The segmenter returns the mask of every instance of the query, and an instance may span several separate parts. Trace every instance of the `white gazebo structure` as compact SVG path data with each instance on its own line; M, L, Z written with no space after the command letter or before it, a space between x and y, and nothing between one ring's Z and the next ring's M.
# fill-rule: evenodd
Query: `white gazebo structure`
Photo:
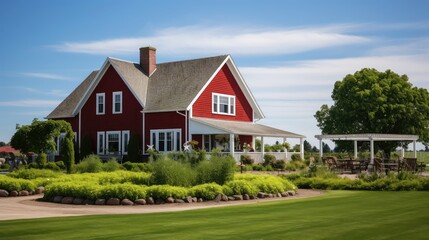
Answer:
M323 140L335 140L350 141L354 141L354 158L357 158L357 141L370 141L370 165L374 165L374 141L413 141L413 148L414 158L418 157L417 156L416 149L416 142L420 136L416 135L412 135L392 134L383 134L365 133L363 134L346 134L324 135L314 135L319 140L320 144L320 157L324 156L323 155ZM404 157L404 151L402 151L402 157Z

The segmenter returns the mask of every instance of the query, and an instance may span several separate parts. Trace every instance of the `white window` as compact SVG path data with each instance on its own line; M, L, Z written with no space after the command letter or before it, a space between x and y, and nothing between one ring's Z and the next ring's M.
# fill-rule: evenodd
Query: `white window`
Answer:
M112 106L112 113L115 114L121 114L122 112L122 92L113 92L112 101L113 99Z
M212 96L212 112L218 114L231 115L235 115L235 96L227 95L223 94L213 93Z
M122 154L127 154L128 152L128 145L130 137L130 131L122 131Z
M97 93L96 96L96 115L101 115L105 114L105 93Z
M181 151L181 129L164 129L162 130L151 130L151 145L153 145L155 149L156 149L161 152Z
M105 132L97 132L97 154L102 155L106 154L105 153Z
M120 152L121 150L121 132L119 131L107 131L106 134L106 147L107 153L114 154L116 154Z

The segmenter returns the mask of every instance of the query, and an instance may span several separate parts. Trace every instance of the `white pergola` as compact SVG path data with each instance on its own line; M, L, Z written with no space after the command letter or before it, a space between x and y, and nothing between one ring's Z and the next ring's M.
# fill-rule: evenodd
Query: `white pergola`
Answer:
M416 142L419 138L418 135L413 135L391 134L382 134L366 133L364 134L346 134L324 135L314 135L319 140L320 144L320 157L324 156L323 155L323 140L337 140L350 141L354 141L354 158L357 158L357 141L370 141L370 164L373 165L374 163L374 141L413 141L413 149L414 157L417 158L416 147ZM404 157L404 151L402 151L402 157Z

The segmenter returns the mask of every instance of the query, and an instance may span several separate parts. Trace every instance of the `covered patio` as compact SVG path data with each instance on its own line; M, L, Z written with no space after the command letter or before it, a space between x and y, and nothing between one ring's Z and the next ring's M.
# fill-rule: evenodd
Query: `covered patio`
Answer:
M250 156L257 163L263 162L263 157L265 153L264 148L264 141L268 138L281 138L285 142L289 138L300 139L300 154L303 159L304 153L303 141L305 136L267 126L250 122L246 122L219 120L203 118L197 118L195 117L190 119L189 139L193 139L199 141L201 144L201 148L208 150L208 152L215 148L220 148L223 152L227 152L234 156L235 160L239 163L241 155L245 154ZM244 144L249 144L253 150L255 148L255 141L258 136L261 140L261 152L249 151L244 147ZM285 152L269 152L278 159L289 159L291 153Z
M416 142L419 138L418 135L413 135L391 134L382 134L366 133L361 134L345 134L323 135L314 135L319 140L320 152L321 159L323 155L323 140L354 141L354 158L356 159L358 154L357 145L357 141L363 141L370 142L370 165L373 166L374 164L374 141L400 141L407 142L411 141L413 146L414 158L417 158L416 146ZM401 154L404 159L404 148L402 148Z

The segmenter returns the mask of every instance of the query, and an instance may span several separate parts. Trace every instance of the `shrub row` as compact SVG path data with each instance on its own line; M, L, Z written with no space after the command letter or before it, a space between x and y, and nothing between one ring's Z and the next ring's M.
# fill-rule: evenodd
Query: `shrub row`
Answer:
M8 177L9 176L0 175L0 189L3 189L9 191L19 191L23 190L34 191L36 187L34 183L30 180L23 179L19 179Z
M229 181L223 186L213 183L208 183L194 186L189 188L185 187L165 185L154 185L150 186L138 185L128 182L124 183L112 182L106 185L102 185L95 181L60 181L46 185L45 198L50 199L56 196L63 196L83 198L87 199L108 198L115 198L135 200L140 198L151 197L155 199L166 199L170 197L181 199L187 196L191 196L208 200L212 200L219 194L229 195L244 194L255 196L260 192L273 193L281 193L290 190L296 190L296 187L288 181L274 176L262 175L254 177L250 175L242 174L237 180Z
M300 188L305 189L348 190L365 190L388 191L418 190L429 190L429 178L422 178L401 180L394 178L384 177L386 178L379 178L373 181L365 181L361 179L339 179L327 178L313 177L309 178L303 177L299 177L290 180Z

